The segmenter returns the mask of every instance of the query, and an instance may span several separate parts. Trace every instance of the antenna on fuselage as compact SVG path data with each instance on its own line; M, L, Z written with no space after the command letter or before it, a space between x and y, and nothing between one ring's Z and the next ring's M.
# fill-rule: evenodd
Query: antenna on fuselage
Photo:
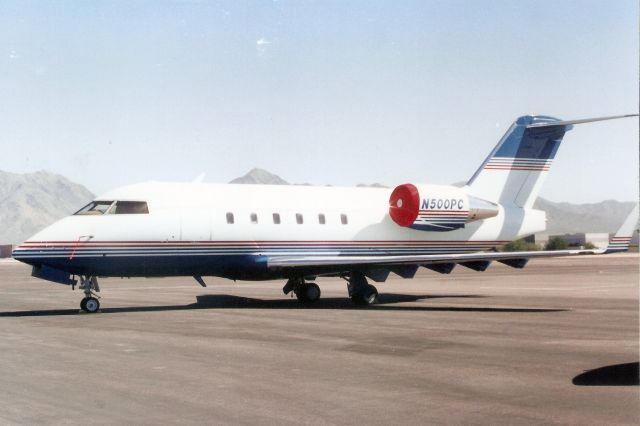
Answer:
M206 172L203 172L197 176L192 182L193 183L199 183L203 182L204 179L206 175Z

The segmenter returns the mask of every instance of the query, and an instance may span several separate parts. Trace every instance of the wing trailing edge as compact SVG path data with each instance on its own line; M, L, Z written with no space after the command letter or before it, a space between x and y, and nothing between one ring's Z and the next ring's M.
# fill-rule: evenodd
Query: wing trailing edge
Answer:
M426 255L354 256L273 256L267 258L267 264L269 268L305 267L322 266L348 266L369 265L373 266L418 265L429 265L445 263L470 264L470 262L499 261L529 259L533 258L604 254L606 249L590 249L586 250L531 251L515 252L481 252L458 254Z

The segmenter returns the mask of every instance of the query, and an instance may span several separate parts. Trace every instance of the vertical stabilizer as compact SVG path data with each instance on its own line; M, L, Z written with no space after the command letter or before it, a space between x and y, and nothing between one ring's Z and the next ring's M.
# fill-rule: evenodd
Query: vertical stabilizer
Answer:
M549 116L522 116L515 121L481 166L467 183L471 195L507 206L514 206L522 208L531 208L537 197L545 176L549 170L565 133L572 129L573 125L615 119L637 117L638 113L623 115L572 120L563 121Z
M505 205L513 205L524 208L530 208L537 197L544 178L550 167L562 140L566 132L572 128L572 124L567 124L555 118L544 116L524 116L517 119L502 138L497 145L467 184L470 188L470 193L480 198Z

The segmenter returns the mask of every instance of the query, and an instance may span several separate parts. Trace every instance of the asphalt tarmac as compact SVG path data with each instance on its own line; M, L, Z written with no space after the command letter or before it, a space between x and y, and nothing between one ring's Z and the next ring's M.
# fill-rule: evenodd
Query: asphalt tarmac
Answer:
M0 260L0 424L438 424L640 424L638 270L638 254L534 260L523 271L496 264L481 274L459 267L449 276L425 270L412 280L391 277L386 283L378 284L381 304L364 309L351 306L343 280L318 279L324 298L309 309L281 293L282 281L235 283L217 278L206 278L209 287L203 289L191 278L138 279L101 279L102 311L97 314L79 313L80 291L31 278L28 266Z

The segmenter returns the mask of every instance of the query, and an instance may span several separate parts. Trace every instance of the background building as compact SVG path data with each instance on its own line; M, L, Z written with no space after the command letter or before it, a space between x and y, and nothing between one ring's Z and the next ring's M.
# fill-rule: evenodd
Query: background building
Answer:
M0 245L0 258L6 258L11 256L12 248L14 246L10 245Z
M553 235L543 234L537 234L535 237L535 242L542 246L546 245L550 238L558 237L565 241L571 247L578 247L583 246L588 242L592 243L598 248L606 248L610 237L608 233L574 233L570 234Z

